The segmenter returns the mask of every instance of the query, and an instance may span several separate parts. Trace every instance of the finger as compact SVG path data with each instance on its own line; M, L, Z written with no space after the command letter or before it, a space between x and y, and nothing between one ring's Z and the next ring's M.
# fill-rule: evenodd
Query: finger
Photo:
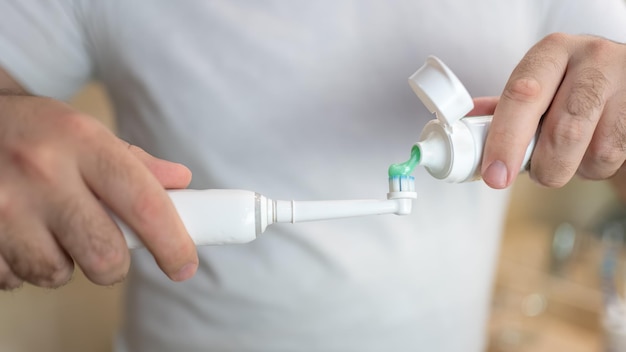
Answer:
M474 108L466 116L476 116L493 115L496 106L500 98L491 96L489 97L479 97L473 99L474 104Z
M158 181L142 163L122 145L118 141L115 136L100 136L102 142L109 139L110 143L99 143L90 147L97 155L81 154L81 172L91 190L116 214L137 233L154 257L161 269L172 279L178 281L192 277L197 268L198 259L195 247L163 186Z
M0 254L0 290L13 290L18 288L22 286L23 281L14 274L2 256Z
M569 55L565 49L569 44L569 38L560 34L554 34L545 38L537 44L528 52L515 69L509 78L499 102L495 108L493 120L486 141L481 171L484 181L493 188L505 188L513 182L521 166L526 149L534 135L539 124L541 117L548 108L565 72Z
M157 158L144 151L142 148L132 145L127 144L129 151L139 159L150 171L154 175L164 188L169 189L177 189L186 188L189 184L191 180L191 171L184 165Z
M76 180L72 189L64 190L62 198L57 196L49 201L55 210L48 213L47 218L50 228L59 243L81 268L88 279L99 285L111 285L124 279L130 265L130 256L124 239L121 232L105 211L101 204L84 185Z
M71 278L74 266L72 260L61 249L45 226L40 221L35 221L30 218L12 219L12 223L4 227L0 239L0 254L15 276L37 286L53 288L61 286L68 282Z
M569 67L561 85L553 101L542 122L542 127L531 164L531 177L539 183L549 187L560 187L566 184L576 173L595 133L599 126L598 137L603 138L611 134L609 129L615 129L615 120L609 117L603 126L598 125L606 100L611 93L610 82L605 73L608 66L607 60L611 60L598 52L587 51L584 58L579 59L575 58L570 59ZM588 170L592 177L596 172L600 175L615 171L622 162L611 155L609 160L587 160L586 166L599 167L594 171ZM596 152L605 154L614 148L610 145L613 141L604 140L596 142L590 151L589 158L595 157Z
M597 180L606 179L616 174L623 164L626 159L626 103L620 101L620 97L626 96L626 92L619 92L609 99L605 106L589 146L586 151L577 173L581 176L588 179Z

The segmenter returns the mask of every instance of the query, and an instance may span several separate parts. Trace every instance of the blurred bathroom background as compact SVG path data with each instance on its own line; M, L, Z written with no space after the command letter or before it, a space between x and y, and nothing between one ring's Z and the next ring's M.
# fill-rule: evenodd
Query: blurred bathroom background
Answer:
M515 184L494 287L491 322L486 332L489 340L489 352L594 351L606 350L609 343L619 344L624 332L620 297L623 292L623 255L621 246L626 218L626 213L608 183L575 180L562 189L547 189L536 185L524 175ZM0 292L0 352L57 352L110 351L115 328L120 318L123 284L107 287L98 287L87 281L79 271L71 283L55 291L27 286L12 292ZM114 128L114 122L104 94L98 86L90 85L73 100L74 105Z

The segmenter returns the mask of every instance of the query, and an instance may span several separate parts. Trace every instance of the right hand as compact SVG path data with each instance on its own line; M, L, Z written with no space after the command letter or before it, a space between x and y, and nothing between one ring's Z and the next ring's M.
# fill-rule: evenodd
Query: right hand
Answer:
M186 167L153 157L139 148L122 141L96 120L74 110L66 104L47 98L0 94L0 289L14 289L25 281L42 287L58 287L71 279L75 263L80 266L87 278L96 284L109 285L123 280L129 268L130 256L123 236L104 208L103 203L135 230L166 275L176 281L186 280L195 273L199 261L195 248L164 188L183 188L188 185L191 175Z

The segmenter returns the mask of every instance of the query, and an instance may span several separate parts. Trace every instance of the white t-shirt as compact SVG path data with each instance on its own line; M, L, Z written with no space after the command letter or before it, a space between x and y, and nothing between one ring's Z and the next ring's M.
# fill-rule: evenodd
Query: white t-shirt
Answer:
M384 1L252 1L230 0L200 1L57 0L35 1L0 1L0 63L33 93L67 99L91 78L103 82L113 100L121 137L158 156L187 164L194 173L192 188L232 188L253 190L275 199L329 199L384 198L387 191L387 166L406 159L425 122L432 118L409 88L407 78L433 53L450 66L474 96L499 94L512 68L532 45L548 32L593 33L626 42L626 8L621 0L587 1L580 0ZM257 241L244 245L198 248L201 258L199 274L186 283L170 283L145 250L134 251L119 345L120 351L479 351L484 350L491 286L508 192L488 189L482 182L454 185L438 182L421 169L415 172L418 196L412 216L401 217L392 215L311 223L273 225Z

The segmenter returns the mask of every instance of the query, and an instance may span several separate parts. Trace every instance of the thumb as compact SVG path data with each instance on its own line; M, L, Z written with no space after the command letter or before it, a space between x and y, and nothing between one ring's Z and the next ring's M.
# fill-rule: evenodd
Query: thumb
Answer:
M165 189L177 189L186 188L190 183L192 176L191 171L184 165L157 158L151 155L139 147L133 145L129 145L129 151L142 162L157 179Z

